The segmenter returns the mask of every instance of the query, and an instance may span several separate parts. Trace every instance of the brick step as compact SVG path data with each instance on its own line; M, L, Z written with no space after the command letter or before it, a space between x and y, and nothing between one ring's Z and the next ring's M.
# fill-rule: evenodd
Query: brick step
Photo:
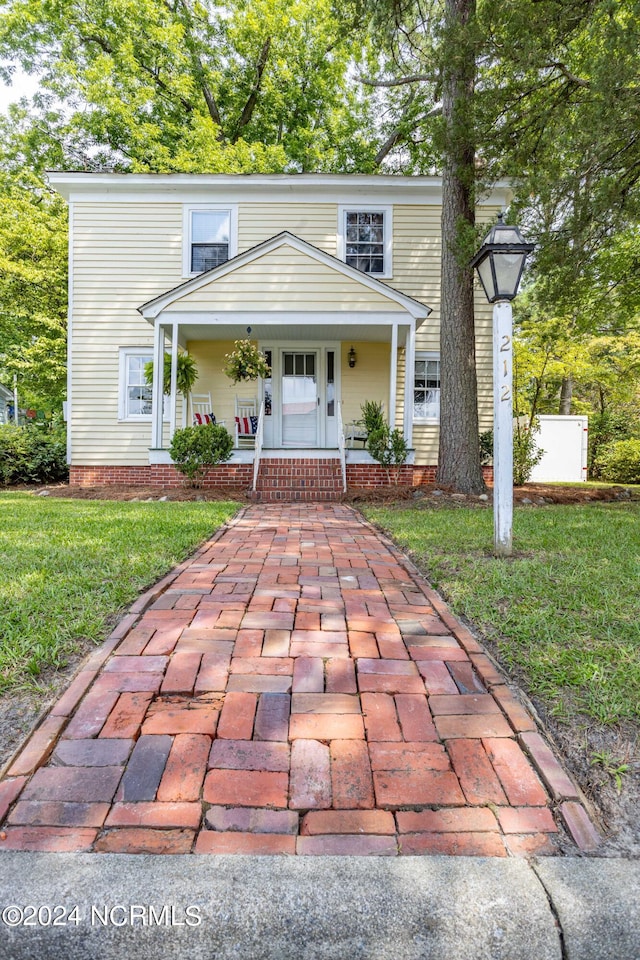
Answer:
M254 498L260 501L281 501L294 500L311 502L316 501L332 501L339 500L343 493L342 475L340 462L337 458L301 459L268 458L261 461L259 470Z
M250 499L256 502L337 502L341 500L343 496L342 487L339 491L333 490L305 489L289 489L257 490L252 492Z

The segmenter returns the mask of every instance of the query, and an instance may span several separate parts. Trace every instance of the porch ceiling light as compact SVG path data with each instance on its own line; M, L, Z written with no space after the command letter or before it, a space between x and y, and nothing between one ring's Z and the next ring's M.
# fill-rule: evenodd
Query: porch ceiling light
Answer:
M348 364L350 368L354 368L356 364L356 353L352 345L348 354Z
M471 261L471 266L476 268L487 298L490 303L513 300L517 293L526 258L534 250L534 244L526 242L517 226L504 225L502 212L498 217L498 223L491 228L482 245Z

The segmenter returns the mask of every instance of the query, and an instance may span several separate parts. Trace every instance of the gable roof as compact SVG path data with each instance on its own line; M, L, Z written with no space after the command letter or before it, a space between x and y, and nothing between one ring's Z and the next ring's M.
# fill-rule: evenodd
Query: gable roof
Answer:
M404 308L415 319L425 319L432 312L431 308L375 278L358 270L287 231L283 231L275 236L256 245L222 264L196 276L176 286L138 307L138 311L147 319L154 319L165 309L184 297L281 247L288 246L304 254Z

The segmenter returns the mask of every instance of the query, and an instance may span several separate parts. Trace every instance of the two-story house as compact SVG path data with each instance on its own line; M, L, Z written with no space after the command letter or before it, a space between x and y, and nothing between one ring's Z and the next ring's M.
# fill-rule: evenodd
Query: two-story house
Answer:
M433 477L437 460L439 419L439 317L441 180L433 177L334 175L155 175L50 173L50 182L70 203L70 233L68 416L70 483L182 483L167 452L173 430L193 422L194 406L183 401L173 377L169 396L163 396L163 356L187 352L197 361L198 381L192 391L233 434L241 430L231 462L212 471L209 483L252 486L271 498L337 496L346 483L361 486L380 482L383 474L364 448L356 426L364 400L382 401L392 427L400 428L413 452L400 480L414 484ZM491 311L480 293L476 302L476 346L481 430L491 425ZM224 358L239 339L251 339L266 354L272 374L263 380L234 385L224 373ZM488 222L508 203L508 185L500 183L480 206L480 217ZM154 360L154 385L145 383L144 368Z

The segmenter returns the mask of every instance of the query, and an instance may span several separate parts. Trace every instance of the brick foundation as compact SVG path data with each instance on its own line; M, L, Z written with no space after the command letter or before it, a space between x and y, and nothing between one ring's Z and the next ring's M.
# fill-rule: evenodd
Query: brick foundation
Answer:
M342 494L342 481L339 460L332 458L308 458L293 460L271 458L261 461L257 499L264 501L300 500L305 501L341 499ZM185 479L172 464L144 466L70 466L70 486L86 487L104 485L179 487L184 485ZM420 486L435 482L437 466L433 465L409 465L388 469L377 464L357 463L346 465L348 487L378 490L395 486ZM232 488L250 490L253 478L253 465L249 463L219 465L209 472L204 482L204 487ZM485 481L492 482L492 467L482 467Z
M186 479L173 465L167 464L144 466L70 466L69 485L83 487L103 485L151 486L166 487L182 487ZM246 488L252 485L253 467L251 463L222 464L211 470L204 481L204 487L221 487Z

